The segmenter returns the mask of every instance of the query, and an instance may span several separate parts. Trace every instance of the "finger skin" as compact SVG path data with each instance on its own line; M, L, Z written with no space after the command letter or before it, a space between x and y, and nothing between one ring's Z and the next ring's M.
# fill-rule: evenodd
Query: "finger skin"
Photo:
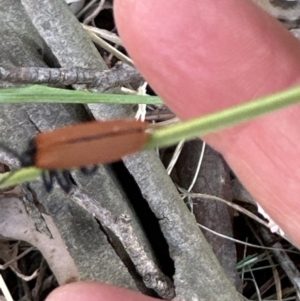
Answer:
M46 301L156 301L158 300L144 295L140 293L132 291L126 289L104 284L93 282L77 282L62 286L53 291L47 298Z
M153 88L180 118L189 119L276 92L285 88L296 85L300 82L300 44L281 24L264 12L249 0L210 1L176 0L171 1L151 0L115 0L115 16L119 32L126 47L137 66ZM252 195L292 240L300 248L300 236L298 232L300 225L300 159L300 106L296 105L245 124L205 137L206 141L220 152Z

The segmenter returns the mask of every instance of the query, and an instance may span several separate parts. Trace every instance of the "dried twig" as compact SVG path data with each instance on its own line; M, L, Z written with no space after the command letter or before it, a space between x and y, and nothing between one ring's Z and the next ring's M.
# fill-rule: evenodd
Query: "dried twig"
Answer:
M97 1L98 0L91 0L90 2L86 4L84 8L83 7L81 11L79 11L79 12L76 16L78 19L84 15Z
M33 299L37 301L40 300L40 296L42 292L43 280L44 280L47 268L47 264L44 258L43 258L40 264L38 277L37 277L35 286L32 291L32 293Z
M90 33L91 33L95 34L101 38L119 46L123 46L122 42L118 35L117 35L114 33L107 30L91 26L83 24L82 23L82 27Z
M12 263L14 263L22 258L29 253L35 249L36 248L32 246L28 248L23 252L17 256L13 258L9 261L2 265L0 265L0 269L3 270L4 270L8 267L10 267Z
M5 283L3 278L1 274L0 275L0 288L4 296L6 301L13 301L13 299L7 287L6 283Z
M120 60L126 63L131 66L134 66L134 64L132 60L127 56L125 55L115 47L110 44L103 39L101 37L90 31L88 31L88 33L93 42L97 44L101 47Z
M300 273L298 269L290 258L285 251L282 251L282 243L278 242L273 243L273 235L265 229L261 227L260 231L264 240L268 245L272 245L273 248L272 251L277 260L291 282L294 286L297 294L297 297L300 298Z
M99 220L103 226L109 229L118 237L127 253L128 253L138 272L142 277L145 285L149 288L154 289L158 295L165 299L172 299L175 295L174 287L170 279L162 273L146 252L142 244L135 234L130 222L131 218L127 215L123 215L118 217L114 215L108 210L101 206L99 202L90 197L79 189L75 188L70 193L71 199L84 208Z
M85 24L87 24L95 19L100 12L103 8L105 3L105 0L100 0L100 2L95 10L87 17L85 19L83 22Z
M126 64L122 63L115 66L115 67L109 70L101 71L98 69L76 68L58 68L60 69L50 68L28 67L22 68L18 67L12 68L8 68L0 67L0 80L21 84L46 84L55 85L60 84L64 85L85 84L89 87L93 88L97 88L102 91L105 91L111 88L131 83L142 79L140 73L134 68Z
M236 210L248 216L254 220L268 228L268 223L254 214L248 210L239 205L232 202L227 201L221 198L211 195L200 193L190 193L180 187L178 187L179 190L185 198L187 196L194 198L199 197L207 199L210 199L222 202L226 204Z

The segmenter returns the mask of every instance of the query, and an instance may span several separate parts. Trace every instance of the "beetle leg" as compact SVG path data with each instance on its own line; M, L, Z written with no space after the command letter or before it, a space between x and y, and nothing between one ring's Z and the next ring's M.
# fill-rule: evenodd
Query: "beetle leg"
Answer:
M96 164L95 166L89 167L84 167L80 168L80 171L85 175L91 175L97 171L98 167Z
M48 170L43 170L42 175L42 179L45 188L48 193L52 191L54 182L54 178L56 177L56 171L51 170L47 171Z
M71 176L69 172L70 171L64 170L61 173L57 171L55 176L58 184L66 193L69 193L73 185L73 180L72 182Z

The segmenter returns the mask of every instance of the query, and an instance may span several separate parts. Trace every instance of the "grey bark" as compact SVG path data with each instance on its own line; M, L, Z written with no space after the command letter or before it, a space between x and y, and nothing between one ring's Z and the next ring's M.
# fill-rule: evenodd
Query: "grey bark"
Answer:
M6 68L0 67L0 80L6 81L11 83L15 83L19 85L24 84L34 84L61 85L84 84L91 88L97 88L101 93L110 89L142 80L142 77L136 69L124 63L121 64L118 64L113 68L109 70L100 71L96 69L78 68L44 68L32 67Z
M125 164L136 180L143 194L144 198L148 201L149 205L159 220L161 228L169 246L170 255L174 261L176 271L174 277L174 281L176 293L175 300L217 300L220 298L223 300L240 300L237 293L229 281L207 242L196 223L194 216L190 213L180 197L173 183L167 175L165 170L161 162L157 160L157 155L152 151L146 151L139 154L137 154L124 159ZM156 173L151 172L155 169Z
M224 199L228 201L232 201L232 195L229 169L222 156L207 145L206 146L201 167L192 190L193 193L201 193L216 196ZM233 238L232 220L233 218L233 210L223 203L198 197L191 200L193 208L193 213L198 223L214 231ZM234 242L220 237L210 232L204 232L204 236L212 247L215 254L234 286L238 285L238 277L236 269L237 260L236 255L236 248ZM179 186L185 189L188 189L193 179L199 159L202 147L202 141L197 139L193 141L187 142L184 146L176 166Z
M68 248L69 253L73 259L79 272L79 278L83 280L96 280L126 287L133 289L137 289L135 282L124 265L108 242L105 235L99 231L99 227L94 218L73 202L58 189L51 195L46 195L40 182L31 184L38 199L45 210L51 216ZM39 131L49 130L67 124L78 123L89 119L82 106L74 105L35 105L2 105L0 113L0 122L1 142L11 147L20 153L26 149L28 141ZM18 0L1 2L0 20L2 41L0 48L2 66L46 66L43 60L45 52L49 51L29 19L27 14ZM110 193L117 196L114 200L115 204L119 202L119 207L126 211L124 199L113 184L105 186L106 195ZM1 82L2 86L6 86L6 82Z

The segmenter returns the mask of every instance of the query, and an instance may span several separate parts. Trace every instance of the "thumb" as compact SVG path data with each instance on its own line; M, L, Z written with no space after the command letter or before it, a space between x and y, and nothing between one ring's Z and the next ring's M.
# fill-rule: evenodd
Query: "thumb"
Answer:
M130 0L115 0L115 17L122 40L139 69L154 89L177 115L184 119L192 118L273 93L299 83L300 79L300 44L281 24L265 13L249 0L210 1L176 0L171 1L149 0L140 1ZM295 243L300 247L300 236L298 235L300 207L298 200L300 193L300 162L298 158L300 153L300 106L294 106L242 125L205 137L206 141L221 152L244 185L265 210Z
M104 284L93 282L76 282L65 285L59 287L55 290L47 297L46 301L121 301L156 301L158 300L144 295L140 293L132 291L126 289Z

